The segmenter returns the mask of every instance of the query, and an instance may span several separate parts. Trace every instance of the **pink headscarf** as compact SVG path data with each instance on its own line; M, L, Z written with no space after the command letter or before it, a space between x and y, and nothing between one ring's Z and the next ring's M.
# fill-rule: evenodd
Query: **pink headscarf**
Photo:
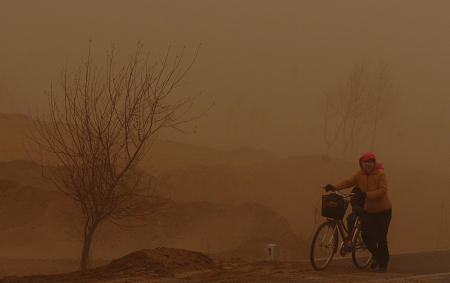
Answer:
M382 167L382 164L377 162L375 157L373 153L369 152L366 152L360 157L359 162L360 167L363 172L368 175L373 173L374 172L379 169L384 169L384 167ZM365 171L362 166L362 162L363 162L369 159L373 159L375 162L373 169L369 172Z

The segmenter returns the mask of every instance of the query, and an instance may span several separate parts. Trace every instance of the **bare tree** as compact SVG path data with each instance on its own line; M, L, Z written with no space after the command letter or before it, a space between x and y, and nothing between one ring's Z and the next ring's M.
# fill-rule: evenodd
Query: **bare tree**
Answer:
M361 145L371 137L371 150L375 145L375 137L378 130L380 121L386 117L395 110L397 94L394 90L394 86L386 64L380 64L375 76L372 76L368 63L361 63L356 63L348 75L345 82L341 82L335 87L324 93L324 100L321 102L322 106L322 115L324 119L324 137L327 148L326 151L328 156L331 147L336 143L342 144L342 154L345 159L356 155Z
M343 124L345 122L337 117L339 113L336 107L337 103L336 102L336 97L333 91L329 91L324 93L323 100L320 101L320 112L324 119L323 135L326 145L326 152L325 156L329 157L331 149L337 140Z
M441 211L440 220L438 236L436 248L437 249L439 248L442 232L443 223L444 215L444 209L446 205L443 202L441 205Z
M318 221L319 216L321 212L321 210L319 210L320 205L321 205L320 201L315 204L312 200L311 198L310 201L313 209L312 210L314 217L314 225L311 231L308 242L311 242L312 238L313 238L314 234Z
M364 128L368 123L368 119L371 112L371 105L369 102L369 98L371 93L370 84L370 74L368 64L363 62L364 63L357 63L348 75L348 79L345 90L338 93L340 97L341 107L341 114L343 125L342 138L343 136L344 149L343 153L344 157L350 157L354 155L359 145L364 139L364 135L360 134L364 132Z
M180 129L181 124L197 118L205 113L188 117L189 111L200 93L188 98L176 90L195 61L199 50L184 70L182 67L184 48L182 54L171 59L170 48L165 55L155 62L150 61L149 55L141 56L142 46L139 42L135 53L128 57L128 62L118 69L118 54L113 45L111 52L107 54L106 73L94 65L90 50L87 58L77 72L70 74L66 65L61 74L61 92L52 85L48 94L49 116L37 113L32 129L38 132L30 137L31 142L40 153L40 165L54 165L50 171L43 170L43 175L54 183L62 193L71 199L83 216L83 246L81 256L81 271L88 268L92 239L99 226L108 221L119 224L121 220L131 217L143 218L152 212L152 192L148 177L144 171L139 169L138 164L149 150L159 131L164 128Z
M376 136L381 121L392 115L395 110L397 106L398 99L400 94L400 90L396 89L390 72L386 63L380 62L377 69L374 77L373 88L373 95L371 96L373 108L373 127L371 147L371 151L373 151L375 147Z

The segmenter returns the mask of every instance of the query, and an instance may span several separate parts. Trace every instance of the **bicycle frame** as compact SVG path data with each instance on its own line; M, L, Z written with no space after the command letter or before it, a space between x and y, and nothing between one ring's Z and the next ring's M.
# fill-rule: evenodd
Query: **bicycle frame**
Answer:
M326 218L326 221L318 227L311 242L310 257L311 263L316 270L320 271L325 269L330 263L333 257L338 251L340 248L340 255L344 257L346 254L351 253L352 255L353 262L357 268L361 269L367 267L370 263L372 259L372 256L366 247L361 237L361 210L354 210L355 214L355 224L350 232L343 219ZM347 198L353 194L344 194L335 192L341 195L345 198ZM339 246L339 237L343 240Z
M334 228L332 232L333 234L336 230L337 228L338 234L338 238L340 235L340 237L343 241L343 245L341 245L341 255L345 255L346 254L352 251L349 249L351 241L356 230L357 225L356 224L359 222L355 222L355 225L353 228L352 232L350 234L343 220L339 220L331 219L327 218L327 221L329 221L333 223ZM346 253L342 254L343 248L344 246ZM337 245L333 253L337 253ZM357 220L355 221L358 221L358 217Z
M356 215L355 223L351 232L348 229L345 225L343 220L333 220L338 223L337 224L338 230L341 237L343 241L340 248L340 252L341 256L345 256L347 254L352 252L355 247L352 246L353 238L356 233L357 229L360 229L360 216Z

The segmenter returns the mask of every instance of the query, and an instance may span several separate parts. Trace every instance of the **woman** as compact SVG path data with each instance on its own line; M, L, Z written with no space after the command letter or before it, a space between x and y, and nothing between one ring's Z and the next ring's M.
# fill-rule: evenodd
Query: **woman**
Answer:
M374 154L367 152L360 157L359 161L360 169L353 176L334 185L327 185L326 189L339 190L355 186L358 186L362 191L361 195L365 198L364 210L364 215L362 223L362 237L365 244L374 257L371 265L371 269L379 268L379 272L386 272L389 259L389 253L387 241L387 235L392 215L392 206L387 194L387 179L383 169L382 164L377 162ZM375 239L372 232L375 226L377 230Z

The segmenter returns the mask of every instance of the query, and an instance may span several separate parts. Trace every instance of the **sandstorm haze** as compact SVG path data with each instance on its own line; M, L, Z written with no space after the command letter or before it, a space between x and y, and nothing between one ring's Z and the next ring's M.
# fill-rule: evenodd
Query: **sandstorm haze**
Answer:
M185 249L206 253L218 259L239 258L250 261L264 259L267 243L277 243L280 248L280 260L308 259L309 242L318 224L324 220L319 215L322 186L347 178L358 169L357 158L371 147L371 137L351 156L343 156L342 143L331 147L330 158L324 158L327 148L323 136L324 117L320 113L320 100L326 92L344 82L353 67L365 61L373 72L380 62L387 64L395 89L400 95L393 115L380 122L373 152L386 168L394 214L388 237L392 253L450 249L449 177L450 111L450 84L448 68L450 64L450 1L364 1L174 0L110 1L0 0L0 160L0 207L4 208L0 222L0 247L2 258L78 259L81 248L78 219L70 217L69 200L58 195L52 185L41 179L41 168L30 161L24 146L24 133L29 133L30 117L47 110L47 94L52 82L57 91L61 71L67 64L68 72L76 72L90 51L95 65L105 70L107 54L113 42L123 63L142 41L143 51L156 61L171 45L171 55L179 55L185 45L184 67L199 53L179 90L194 95L202 93L195 101L192 114L199 114L214 104L207 113L184 127L188 130L197 125L197 134L163 130L141 166L153 165L161 194L165 200L164 207L153 219L158 224L127 232L109 223L99 229L92 255L93 260L117 258L136 250L160 247Z
M0 53L1 113L28 113L28 109L45 109L51 80L58 82L60 72L67 62L70 70L76 70L86 56L90 39L95 63L103 69L106 53L114 42L123 55L133 53L140 39L145 48L155 59L171 45L173 54L177 54L186 46L186 60L191 59L201 43L199 55L193 69L189 72L184 89L193 94L203 92L194 107L200 112L214 102L215 106L201 119L195 122L198 127L197 134L164 133L162 138L221 149L233 149L246 146L256 149L264 148L279 156L314 154L324 154L325 148L322 136L322 119L319 114L318 99L326 89L340 81L355 64L362 61L369 63L373 70L380 61L388 64L396 88L402 90L397 112L381 128L375 152L380 161L386 164L400 164L445 174L449 168L445 162L450 156L448 151L450 118L450 84L448 68L450 64L450 22L449 17L450 3L443 1L217 1L210 0L198 1L12 1L0 0ZM333 154L339 157L340 151L336 149Z

